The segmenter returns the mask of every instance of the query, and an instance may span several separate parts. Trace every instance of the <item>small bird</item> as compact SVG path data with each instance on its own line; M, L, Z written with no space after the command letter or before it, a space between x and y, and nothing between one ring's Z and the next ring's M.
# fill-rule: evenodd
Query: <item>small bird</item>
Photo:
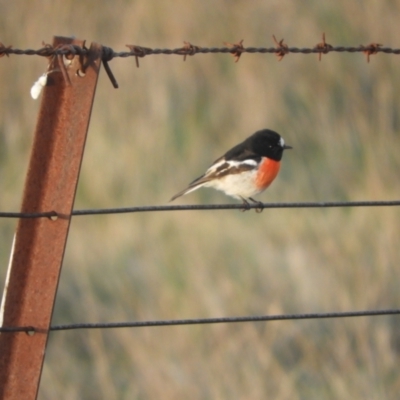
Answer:
M193 181L189 186L172 197L170 201L187 194L202 187L211 187L224 192L228 195L243 200L244 210L249 209L249 200L259 205L258 212L262 211L262 203L252 198L266 189L273 181L279 172L283 151L292 147L285 144L284 139L277 133L268 129L263 129L255 133L242 142L231 149L211 165L203 175Z

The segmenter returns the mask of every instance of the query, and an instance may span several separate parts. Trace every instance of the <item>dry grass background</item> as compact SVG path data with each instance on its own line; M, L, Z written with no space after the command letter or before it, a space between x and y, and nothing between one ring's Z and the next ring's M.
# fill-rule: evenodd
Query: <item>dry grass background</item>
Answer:
M399 199L399 56L377 54L368 65L362 54L328 54L319 63L315 55L288 55L279 64L273 55L244 55L236 65L229 55L198 55L183 62L178 56L151 56L141 59L138 70L133 59L116 59L110 63L121 88L115 91L102 70L95 102L75 208L109 207L162 204L204 170L220 153L260 128L268 127L281 133L294 150L285 154L279 178L259 200L274 201ZM75 218L72 222L53 320L62 323L203 317L389 308L400 306L398 233L400 218L397 208L317 210L265 210L261 215L234 211L180 212ZM398 399L399 387L400 326L398 317L368 318L97 331L57 332L50 337L39 395L39 399L262 399ZM152 47L180 47L184 40L203 46L217 46L242 39L247 46L272 46L272 33L292 46L309 47L319 42L323 31L332 45L356 45L377 42L400 48L400 4L387 0L321 2L316 0L192 1L157 2L137 1L0 1L0 42L19 48L37 48L54 35L71 35L123 50L126 43ZM39 103L30 98L29 89L47 65L40 57L13 56L0 60L0 210L18 210ZM4 278L15 221L1 220L0 225L0 279ZM228 202L222 194L205 189L178 200L187 203Z

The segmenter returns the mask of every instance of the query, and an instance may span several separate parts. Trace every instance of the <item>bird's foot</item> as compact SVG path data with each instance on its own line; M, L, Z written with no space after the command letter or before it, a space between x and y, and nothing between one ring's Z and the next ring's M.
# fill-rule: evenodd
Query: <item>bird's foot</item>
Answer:
M242 198L243 204L243 208L241 210L242 212L249 211L250 209L250 205L248 201L246 199Z
M254 199L250 197L249 200L250 200L254 203L258 205L257 209L256 207L255 209L256 213L261 213L263 211L264 207L263 203L259 201L255 200Z

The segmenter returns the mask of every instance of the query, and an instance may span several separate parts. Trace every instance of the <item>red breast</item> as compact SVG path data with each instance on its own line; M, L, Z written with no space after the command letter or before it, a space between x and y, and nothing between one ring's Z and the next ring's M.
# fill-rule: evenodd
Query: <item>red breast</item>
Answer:
M276 161L268 158L267 157L263 157L257 173L256 184L257 187L262 190L266 189L273 181L276 177L279 171L280 167L280 161Z

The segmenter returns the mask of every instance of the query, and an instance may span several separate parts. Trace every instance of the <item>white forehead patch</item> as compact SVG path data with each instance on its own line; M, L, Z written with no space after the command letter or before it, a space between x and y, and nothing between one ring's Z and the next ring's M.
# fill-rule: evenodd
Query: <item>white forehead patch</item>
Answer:
M279 143L282 148L285 146L285 142L283 138L281 136Z

